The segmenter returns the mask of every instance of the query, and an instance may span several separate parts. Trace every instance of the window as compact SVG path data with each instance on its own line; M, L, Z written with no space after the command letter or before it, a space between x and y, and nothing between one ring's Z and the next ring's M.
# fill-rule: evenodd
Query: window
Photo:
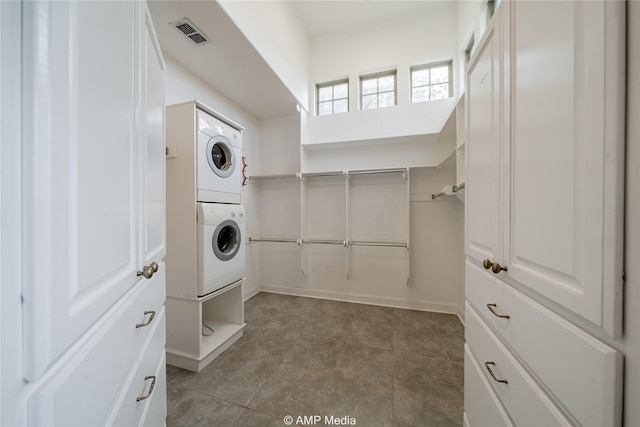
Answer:
M363 76L360 78L361 100L361 108L362 110L379 108L396 105L396 99L395 95L396 91L396 71L382 73L373 75Z
M319 116L348 112L348 80L342 80L337 82L325 83L317 86L317 115Z
M412 103L448 98L452 96L452 86L451 84L452 66L451 62L447 62L416 67L411 67L411 73Z

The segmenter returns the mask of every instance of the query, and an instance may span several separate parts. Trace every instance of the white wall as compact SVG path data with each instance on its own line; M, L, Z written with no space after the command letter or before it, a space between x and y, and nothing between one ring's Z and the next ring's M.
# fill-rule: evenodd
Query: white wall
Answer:
M456 68L457 37L456 28L457 12L456 3L450 2L411 14L391 18L381 23L364 25L314 37L310 41L311 59L309 90L309 112L315 112L315 84L348 77L350 85L349 113L318 117L310 113L308 143L315 144L438 133L454 107L458 86L457 78L454 72L454 97L446 100L412 104L410 100L410 66L452 60ZM359 111L359 79L362 74L397 69L397 105L376 110Z
M259 151L261 147L259 143L260 134L259 121L208 85L190 72L165 53L164 58L166 66L165 85L165 98L168 105L194 100L198 100L244 127L243 136L243 154L247 159L258 158L260 155ZM242 201L247 213L247 219L246 228L251 229L258 221L255 214L256 210L248 187L243 187ZM247 279L244 285L244 293L247 297L257 292L259 287L258 272L248 268L246 274ZM260 255L247 251L246 255L248 267L256 264L251 258Z
M307 34L299 19L293 3L288 1L257 1L217 0L239 29L252 44L302 106L306 106L308 95L309 61L309 50Z

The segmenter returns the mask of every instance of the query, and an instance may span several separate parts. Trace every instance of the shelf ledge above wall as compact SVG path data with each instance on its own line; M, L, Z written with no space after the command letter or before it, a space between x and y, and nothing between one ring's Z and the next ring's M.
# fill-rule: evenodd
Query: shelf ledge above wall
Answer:
M329 176L347 176L370 174L378 174L401 173L406 176L410 169L428 169L451 168L455 167L455 150L452 150L446 157L439 162L435 164L399 168L354 169L356 170L332 171L304 173L303 172L283 174L255 175L247 177L249 182L273 179L295 179L302 180L306 178Z

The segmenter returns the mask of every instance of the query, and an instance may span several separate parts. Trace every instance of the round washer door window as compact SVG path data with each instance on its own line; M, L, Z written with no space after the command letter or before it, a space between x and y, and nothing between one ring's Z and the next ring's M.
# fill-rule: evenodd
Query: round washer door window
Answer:
M222 178L228 177L234 172L236 161L232 147L228 140L224 137L219 135L214 137L213 137L208 141L206 149L207 160L212 171Z
M241 233L237 223L231 220L226 220L219 224L214 231L212 241L212 246L214 253L219 260L226 261L232 259L237 253L240 247L241 237Z

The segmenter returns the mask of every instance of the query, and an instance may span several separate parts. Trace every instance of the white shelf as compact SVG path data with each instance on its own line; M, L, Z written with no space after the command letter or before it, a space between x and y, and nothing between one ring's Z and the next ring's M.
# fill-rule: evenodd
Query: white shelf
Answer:
M196 299L181 298L168 296L166 301L167 319L167 363L185 369L198 372L241 337L243 333L244 321L242 286L244 279L203 297ZM203 322L215 331L210 337L203 335Z

